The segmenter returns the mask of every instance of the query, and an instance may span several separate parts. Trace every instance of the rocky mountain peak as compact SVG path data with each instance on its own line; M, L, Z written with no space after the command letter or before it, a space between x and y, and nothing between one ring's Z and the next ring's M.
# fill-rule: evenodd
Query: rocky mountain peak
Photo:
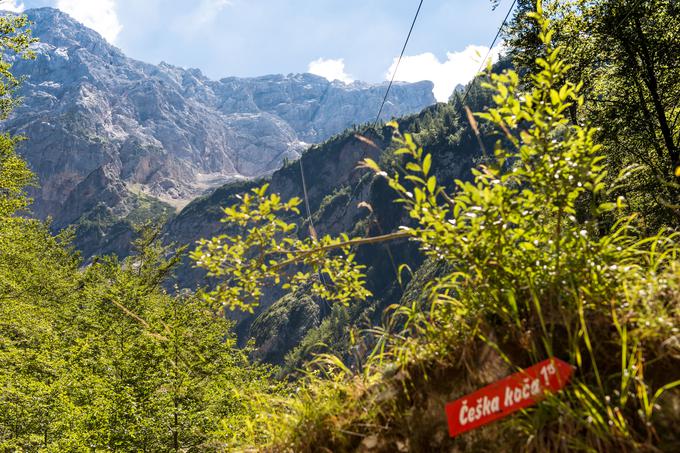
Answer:
M129 58L98 34L57 9L41 8L27 11L34 34L40 40L35 46L36 60L15 60L13 71L26 79L21 92L25 102L3 126L28 138L19 149L39 178L41 186L34 194L34 213L41 218L52 216L56 226L65 226L86 216L87 212L102 203L112 212L123 217L133 209L139 196L146 196L180 207L207 190L231 180L266 175L279 168L284 161L297 158L308 144L321 142L355 124L371 121L381 102L385 86L380 84L329 82L324 78L310 74L268 75L250 78L227 77L217 81L208 79L197 69L185 69L165 62L153 65ZM385 117L398 116L418 111L435 102L430 81L412 84L396 84L385 109Z
M50 7L43 7L27 10L25 14L34 25L32 25L33 35L43 43L47 43L52 46L73 51L82 48L96 55L123 58L123 53L117 48L109 43L97 32L83 25L66 13L58 9Z

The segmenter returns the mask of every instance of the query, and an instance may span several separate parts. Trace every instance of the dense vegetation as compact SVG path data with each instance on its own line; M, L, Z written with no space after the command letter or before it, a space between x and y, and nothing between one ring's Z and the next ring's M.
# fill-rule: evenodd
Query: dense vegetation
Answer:
M24 162L14 153L14 146L21 137L0 135L0 451L162 451L196 449L223 450L236 441L257 441L258 428L249 422L252 413L266 404L256 396L277 390L268 379L269 369L248 364L247 351L236 348L230 324L210 310L192 294L169 295L164 289L182 251L160 246L156 229L147 225L134 245L137 252L122 262L113 257L98 258L86 268L69 245L71 230L53 237L48 225L25 217L30 202L23 189L34 181ZM0 47L4 54L15 53L30 58L28 47L32 41L25 17L9 16L0 18ZM17 101L12 94L20 82L12 77L9 64L1 63L0 111L5 119Z
M361 207L371 213L344 234L322 235L301 215L302 199L284 200L265 185L243 184L241 195L221 211L226 233L202 241L190 256L216 283L199 291L168 291L185 248L161 245L155 227L141 227L133 255L124 260L101 256L85 267L69 244L70 230L52 236L47 225L29 218L25 187L35 181L14 150L17 137L0 137L0 451L221 451L231 449L281 451L659 451L680 449L680 246L677 229L680 191L678 73L673 58L679 47L680 12L676 2L602 0L594 2L522 1L507 34L512 61L502 61L473 84L464 105L461 94L416 116L377 128L363 127L357 140L386 151L361 163L369 172L353 187L342 187L314 202L316 223L335 217L363 189L371 196ZM574 379L564 391L508 419L452 440L448 438L443 403L548 357L558 357L575 366ZM284 294L252 326L257 341L267 341L269 329L286 319L299 346L289 353L281 370L251 362L250 346L239 350L224 311L256 309L269 286ZM0 18L0 49L30 58L26 19L10 16ZM16 102L10 64L1 63L0 110L5 119ZM481 112L474 117L466 112L466 104Z

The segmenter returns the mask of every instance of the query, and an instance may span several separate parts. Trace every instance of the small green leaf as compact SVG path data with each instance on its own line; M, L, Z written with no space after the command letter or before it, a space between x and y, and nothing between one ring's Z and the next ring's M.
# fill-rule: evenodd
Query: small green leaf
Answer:
M412 162L410 162L406 164L406 169L411 171L414 172L421 172L421 168L420 165L417 164Z
M605 203L603 203L599 205L598 210L599 213L609 212L617 208L617 203L609 202Z
M362 161L362 165L376 172L380 172L381 170L377 163L372 159L370 158L366 158Z
M422 172L426 177L429 173L431 167L432 159L431 154L427 154L424 159L422 165Z
M427 182L427 186L428 190L430 193L434 193L436 188L436 178L435 176L431 176L428 180Z
M552 89L551 88L550 93L551 103L554 105L559 105L561 101L560 102L560 97L558 92L556 90Z

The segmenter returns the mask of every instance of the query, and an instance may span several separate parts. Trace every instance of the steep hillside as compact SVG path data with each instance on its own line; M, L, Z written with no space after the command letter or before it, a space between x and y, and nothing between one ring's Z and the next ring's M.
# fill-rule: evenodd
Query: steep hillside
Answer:
M289 353L287 369L292 370L315 351L319 342L333 345L332 350L345 352L349 325L378 322L384 307L410 297L406 287L410 278L405 271L401 286L396 279L397 266L406 262L415 273L423 261L415 246L403 241L389 247L378 245L361 247L358 251L358 260L367 265L367 283L375 297L365 303L352 305L348 312L331 312L329 305L303 293L278 300L281 295L277 289L267 292L255 316L233 311L228 315L238 321L237 330L242 341L252 337L259 347L257 355L271 362L282 364ZM369 171L356 167L367 156L377 161L391 154L391 129L365 126L346 131L319 145L312 146L301 158L314 226L319 235L346 233L352 236L378 235L390 232L409 221L401 207L394 203L395 195L383 180L374 178ZM417 139L432 153L437 174L450 187L456 179L468 179L475 160L481 158L481 150L456 96L450 103L428 107L419 114L399 119L402 129L412 131ZM270 183L270 191L278 193L285 199L304 196L299 162L292 162L265 179L228 184L191 203L165 227L166 241L192 245L200 238L207 238L227 232L220 220L223 216L222 207L236 202L236 196L266 182ZM202 270L194 268L187 259L177 273L181 286L191 288L210 283ZM468 101L475 108L481 109L490 102L474 84ZM308 235L307 221L304 215L296 218L300 235ZM491 149L494 139L493 135L485 140L487 148ZM498 65L499 69L507 66L507 61Z
M139 211L148 196L166 204L156 210L165 211L182 206L206 190L230 180L261 176L279 168L284 161L294 159L311 143L322 141L352 125L372 118L384 92L382 85L332 83L311 74L272 75L249 79L228 78L217 81L209 80L199 70L178 68L165 63L156 66L130 59L96 33L56 9L42 8L26 11L39 42L34 45L36 61L15 61L14 72L26 79L21 92L25 102L6 123L6 128L30 138L18 149L39 178L40 188L34 191L33 211L40 218L53 217L55 227L59 228L106 214L107 219L97 231L79 229L76 245L87 252L99 252L110 249L121 253L106 226ZM431 82L396 85L385 113L386 117L415 112L434 102Z

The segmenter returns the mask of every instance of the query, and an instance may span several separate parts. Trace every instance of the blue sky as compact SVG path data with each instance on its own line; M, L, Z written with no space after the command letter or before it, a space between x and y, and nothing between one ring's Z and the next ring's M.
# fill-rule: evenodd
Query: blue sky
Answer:
M273 73L313 72L331 79L377 82L388 79L418 4L418 0L0 0L1 7L19 9L54 5L96 30L131 57L153 63L163 61L180 66L198 68L211 78L231 76L254 76ZM397 74L397 80L412 81L428 79L435 81L435 96L445 100L457 83L463 83L471 78L512 1L503 0L494 12L490 0L425 0L402 65Z

